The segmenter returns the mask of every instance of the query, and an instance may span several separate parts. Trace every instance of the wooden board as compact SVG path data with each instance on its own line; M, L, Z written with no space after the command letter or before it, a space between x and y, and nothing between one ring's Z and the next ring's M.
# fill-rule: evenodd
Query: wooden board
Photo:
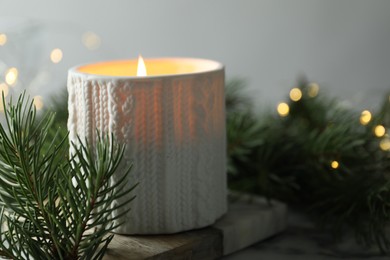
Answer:
M222 234L218 229L212 228L203 229L171 235L139 236L128 236L116 235L109 248L104 259L172 259L214 259L222 255Z
M214 259L237 251L278 233L284 230L286 226L286 218L287 210L286 206L282 203L274 201L270 205L264 198L249 196L239 196L229 204L229 212L212 226L207 228L169 235L154 235L132 236L116 235L110 245L104 258L105 260L124 259L174 259Z

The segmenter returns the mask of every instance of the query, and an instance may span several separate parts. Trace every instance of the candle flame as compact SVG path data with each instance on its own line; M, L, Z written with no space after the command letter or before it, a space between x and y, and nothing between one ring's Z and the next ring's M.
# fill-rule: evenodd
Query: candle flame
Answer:
M143 59L141 55L139 55L138 59L137 72L137 76L147 76L147 73L145 64Z

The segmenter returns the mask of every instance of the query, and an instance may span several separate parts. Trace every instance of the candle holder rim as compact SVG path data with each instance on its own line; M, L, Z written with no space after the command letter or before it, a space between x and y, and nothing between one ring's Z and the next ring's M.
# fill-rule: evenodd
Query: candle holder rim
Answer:
M159 60L172 60L170 59L179 60L183 60L201 62L210 62L216 64L215 68L207 70L195 72L181 73L176 73L157 75L138 76L112 75L95 74L86 72L82 72L77 69L81 68L81 67L95 64L111 62L119 62L132 61L136 59L121 59L107 60L99 61L91 63L85 63L74 66L69 69L69 73L73 75L80 76L97 79L101 79L103 80L107 79L113 80L111 79L139 80L160 79L175 77L189 77L199 75L206 74L219 71L224 71L225 67L223 63L213 60L209 59L186 57L157 57L155 58L149 58L145 59L146 61Z

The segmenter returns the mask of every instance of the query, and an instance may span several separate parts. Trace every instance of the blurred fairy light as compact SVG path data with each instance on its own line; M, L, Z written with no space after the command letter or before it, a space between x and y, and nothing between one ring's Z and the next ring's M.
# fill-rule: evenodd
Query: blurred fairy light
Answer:
M18 70L14 67L12 67L8 69L5 74L5 80L8 85L13 86L16 82L18 78Z
M33 101L33 103L35 107L37 110L41 110L42 109L44 105L42 96L34 96Z
M308 96L314 98L312 97L316 97L318 95L319 91L319 86L318 84L313 82L314 83L310 83L308 86Z
M99 48L101 43L101 39L100 38L96 33L90 31L86 31L82 36L82 42L84 46L90 50L95 50Z
M1 33L0 36L0 46L4 46L6 44L7 40L7 35L3 33Z
M298 88L293 88L292 90L291 88L290 95L290 99L295 102L299 101L302 97L302 91Z
M363 110L365 111L362 111L360 118L360 122L362 125L366 125L371 121L372 117L371 112L367 110Z
M289 107L287 103L281 102L283 103L279 103L277 107L277 111L280 116L283 117L287 116L289 113Z
M7 96L9 92L9 88L7 84L5 83L0 83L0 100L1 98L2 93L4 93L4 97L8 97Z
M337 169L339 166L339 162L335 160L333 160L330 165L332 167L330 168Z
M63 53L61 49L57 48L56 48L51 51L50 58L53 63L58 63L62 60L63 56Z
M390 151L390 138L387 137L387 138L382 139L379 144L380 148L384 151Z
M383 137L385 135L386 131L385 127L382 125L379 125L375 126L374 130L374 134L378 137Z

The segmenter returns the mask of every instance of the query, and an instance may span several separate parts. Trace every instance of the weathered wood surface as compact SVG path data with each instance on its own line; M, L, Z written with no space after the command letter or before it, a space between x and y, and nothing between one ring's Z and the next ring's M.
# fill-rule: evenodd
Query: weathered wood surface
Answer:
M222 255L222 232L219 230L212 227L193 231L170 235L138 236L130 236L116 235L109 248L104 259L108 260L121 259L206 259L214 259Z
M228 213L221 219L212 226L207 228L169 235L152 235L132 236L116 235L110 245L104 258L105 260L124 259L128 260L137 259L159 259L163 260L196 259L200 259L204 260L217 258L237 251L276 234L284 230L286 226L286 219L287 209L285 204L275 201L270 205L264 198L248 196L241 197L234 202L230 203Z

